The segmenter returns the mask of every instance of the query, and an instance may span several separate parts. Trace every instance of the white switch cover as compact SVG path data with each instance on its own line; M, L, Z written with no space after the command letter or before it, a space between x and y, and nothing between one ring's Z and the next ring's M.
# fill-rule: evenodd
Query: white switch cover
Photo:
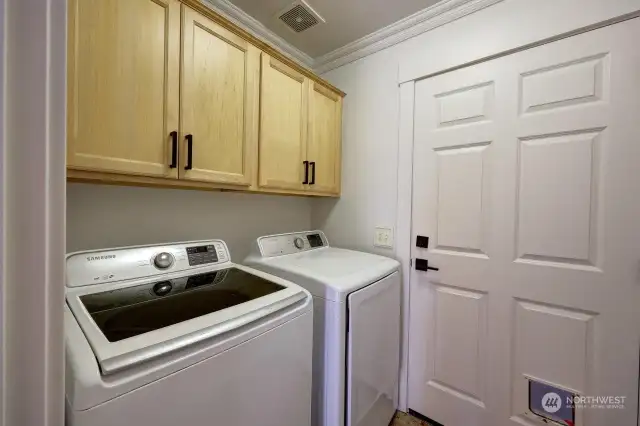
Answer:
M394 241L393 240L393 229L391 228L380 227L376 227L374 237L374 246L379 247L389 248L393 248Z

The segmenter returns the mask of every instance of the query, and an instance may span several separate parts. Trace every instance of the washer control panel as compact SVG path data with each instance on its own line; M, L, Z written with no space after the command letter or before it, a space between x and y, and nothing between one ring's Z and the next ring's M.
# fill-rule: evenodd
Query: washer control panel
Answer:
M271 257L297 253L320 248L325 247L329 245L325 235L320 231L305 232L275 235L262 237L258 239L258 243L261 255L264 257Z
M67 267L67 287L73 287L150 277L166 273L185 271L204 266L208 266L230 262L229 250L223 240L210 240L164 245L157 245L92 251L69 254L66 261Z
M188 247L186 248L189 265L191 266L210 263L214 263L218 261L218 252L215 247L215 245L204 245L200 246L196 246Z

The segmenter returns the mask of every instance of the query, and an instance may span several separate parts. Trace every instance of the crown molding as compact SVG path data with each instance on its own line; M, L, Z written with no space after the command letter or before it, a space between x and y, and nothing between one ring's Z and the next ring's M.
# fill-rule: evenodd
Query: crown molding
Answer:
M295 47L273 32L257 20L249 15L244 11L233 4L228 0L202 0L200 2L225 18L237 25L257 38L264 41L277 49L285 55L302 66L311 69L313 68L314 62L313 58Z
M473 13L504 0L444 0L353 42L317 58L313 62L313 69L315 73L321 74L394 45L428 31Z
M444 0L366 36L319 57L313 58L300 50L269 29L263 24L232 3L228 0L199 0L207 7L237 25L257 38L266 42L300 65L321 74L382 50L411 38L500 2L504 0Z

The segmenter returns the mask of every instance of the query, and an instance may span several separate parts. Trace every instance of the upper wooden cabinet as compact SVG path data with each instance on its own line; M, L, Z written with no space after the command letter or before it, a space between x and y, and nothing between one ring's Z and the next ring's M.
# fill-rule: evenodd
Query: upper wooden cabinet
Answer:
M259 168L259 184L262 188L285 189L301 191L315 195L339 195L340 190L341 158L341 125L342 97L267 55L263 53L261 83L261 102Z
M259 186L265 188L304 190L303 178L304 179L307 142L308 81L303 75L266 54L262 54L260 137L259 146Z
M69 0L68 65L68 174L69 180L161 186L236 190L326 196L338 196L340 192L341 111L342 93L259 40L220 17L197 0Z
M310 174L309 189L314 192L333 194L339 194L340 190L341 170L341 135L342 97L337 94L314 82L310 82L309 101L309 131L307 153L307 157L310 163Z
M68 69L68 163L70 168L163 177L177 177L176 169L170 169L171 132L178 129L180 26L180 3L175 0L69 0Z
M181 117L182 142L180 176L185 179L244 185L251 185L251 152L255 146L257 138L257 116L259 105L259 84L260 51L241 38L191 9L184 7L182 27L183 35L180 113Z

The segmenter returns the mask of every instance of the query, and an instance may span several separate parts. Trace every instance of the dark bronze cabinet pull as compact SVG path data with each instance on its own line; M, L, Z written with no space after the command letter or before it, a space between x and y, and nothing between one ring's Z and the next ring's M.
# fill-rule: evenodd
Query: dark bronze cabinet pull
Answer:
M301 183L305 184L308 184L309 182L308 183L309 166L309 162L307 161L303 161L303 162L305 169L305 177L303 182Z
M308 183L311 185L315 184L315 162L310 162L311 170L311 181Z
M172 151L171 162L169 166L169 168L176 168L177 166L177 159L178 139L177 141L178 136L178 132L173 130L170 134L172 138Z
M191 170L193 165L192 166L193 156L193 137L191 134L187 134L189 135L186 135L187 147L187 163L185 166L185 170Z

